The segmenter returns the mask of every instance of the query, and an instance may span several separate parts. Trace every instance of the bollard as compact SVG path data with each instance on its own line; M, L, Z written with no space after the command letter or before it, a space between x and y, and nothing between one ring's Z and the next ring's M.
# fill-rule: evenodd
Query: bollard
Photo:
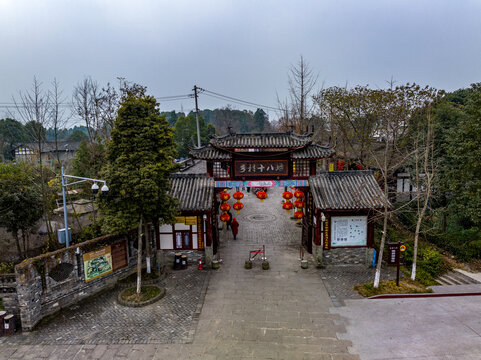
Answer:
M0 311L0 336L4 336L5 335L4 332L4 319L6 315L6 311Z
M4 333L7 337L8 336L14 335L15 329L15 325L14 316L11 314L4 317Z

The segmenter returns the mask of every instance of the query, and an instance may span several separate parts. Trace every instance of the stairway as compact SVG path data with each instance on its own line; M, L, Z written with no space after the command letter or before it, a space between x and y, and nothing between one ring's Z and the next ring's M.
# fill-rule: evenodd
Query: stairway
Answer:
M478 284L480 283L476 280L470 277L463 274L455 269L454 270L441 276L435 280L441 285L459 285L474 284Z

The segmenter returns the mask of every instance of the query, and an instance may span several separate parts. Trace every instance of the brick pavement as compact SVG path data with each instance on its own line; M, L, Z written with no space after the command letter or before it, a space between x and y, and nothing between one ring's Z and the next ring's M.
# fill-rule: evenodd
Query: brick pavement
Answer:
M339 338L345 331L345 320L338 314L331 314L332 301L323 284L320 271L311 264L307 270L301 269L299 259L300 229L281 208L281 188L269 190L269 198L262 203L250 192L244 200L246 207L238 216L240 225L238 238L234 241L231 232L223 231L219 254L223 261L219 271L210 271L210 279L192 343L189 335L194 333L188 326L174 336L160 328L163 318L173 320L166 322L168 328L176 323L173 315L183 310L174 306L144 312L138 319L143 326L123 333L130 336L128 341L136 344L118 344L114 341L94 345L78 342L74 345L24 345L9 339L8 344L0 345L0 358L91 359L255 359L359 359L357 355L348 353L352 342ZM271 270L263 271L258 259L251 270L244 269L244 261L248 258L248 250L260 246L266 244ZM117 331L113 325L108 336L115 339ZM178 281L167 294L171 293L183 283ZM144 325L146 330L139 339L135 331L141 331ZM193 291L202 293L192 280ZM152 344L161 337L163 344ZM195 311L189 323L195 323ZM156 331L157 337L150 338L152 331ZM69 322L66 317L59 322ZM110 317L107 322L117 320ZM149 329L151 323L158 324ZM95 337L102 336L100 330ZM80 335L73 334L77 340Z
M164 298L153 304L140 308L130 308L119 305L116 300L119 290L113 289L62 310L42 323L35 331L22 333L16 336L0 338L0 343L9 344L134 344L157 343L183 343L192 341L196 323L207 284L207 272L199 272L193 264L188 269L172 272L165 280L166 294Z

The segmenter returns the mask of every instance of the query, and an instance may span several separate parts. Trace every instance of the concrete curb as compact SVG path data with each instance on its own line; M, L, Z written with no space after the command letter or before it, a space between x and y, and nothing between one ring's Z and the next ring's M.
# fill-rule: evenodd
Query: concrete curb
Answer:
M445 297L468 296L481 296L481 292L464 292L460 293L428 293L406 294L390 294L371 296L366 299L386 299L407 298L420 298L441 297Z
M144 302L128 302L122 299L121 295L123 291L120 291L117 298L118 303L121 305L129 307L141 307L149 305L159 300L164 297L166 293L166 289L158 286L156 285L147 285L150 286L155 286L159 288L160 289L160 293L155 297L151 299Z

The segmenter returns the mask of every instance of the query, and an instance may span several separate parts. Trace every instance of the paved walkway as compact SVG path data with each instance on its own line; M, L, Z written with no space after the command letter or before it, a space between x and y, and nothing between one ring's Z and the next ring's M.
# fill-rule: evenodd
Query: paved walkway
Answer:
M470 360L481 359L481 319L478 315L481 311L481 296L466 296L460 297L384 299L374 300L348 300L345 307L336 308L333 312L349 319L346 334L340 335L352 340L354 347L364 360L381 360L404 359L427 360Z
M193 311L186 315L182 306L183 302L192 303L188 294L198 300L202 298L202 277L196 279L194 271L191 281L185 281L191 288L180 292L173 303L166 298L157 305L150 305L131 317L127 316L81 319L89 310L89 303L74 309L70 320L67 312L49 325L25 336L21 335L10 338L0 345L0 359L181 359L358 359L358 355L349 354L350 341L338 339L339 334L345 332L344 320L340 315L329 313L332 302L323 284L318 270L311 265L308 270L302 270L298 261L300 237L300 229L281 208L281 189L269 190L269 198L262 203L250 192L244 200L246 207L238 216L240 224L238 239L234 241L231 232L222 231L222 242L219 253L223 261L220 270L210 272L211 277L195 332L189 326L196 323L197 314ZM260 260L256 260L252 270L244 269L244 262L248 256L248 251L261 246L265 244L271 270L262 270ZM89 333L84 334L84 325L77 331L69 326L79 321L83 324L96 320L101 322L103 331L92 326ZM105 308L118 307L110 300L112 295L102 295L90 301L97 307L105 301ZM172 334L172 322L180 321ZM182 324L181 317L187 318ZM21 345L25 343L39 345Z

